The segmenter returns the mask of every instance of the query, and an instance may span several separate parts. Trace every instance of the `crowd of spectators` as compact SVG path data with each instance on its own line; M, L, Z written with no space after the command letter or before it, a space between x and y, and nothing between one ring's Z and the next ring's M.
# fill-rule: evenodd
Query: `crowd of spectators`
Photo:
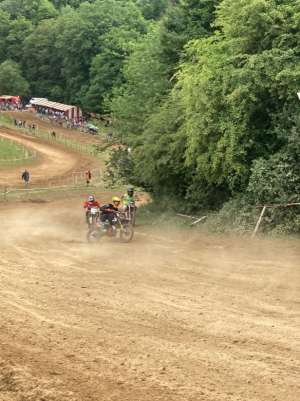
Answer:
M27 120L19 120L15 118L14 121L14 125L19 128L28 128L30 130L35 131L36 127L37 126L33 123L28 124L26 121Z
M37 115L41 118L46 118L50 120L51 122L56 124L61 127L76 129L80 129L84 130L85 127L87 123L86 119L84 117L80 117L78 120L74 119L70 120L63 112L53 110L41 107L37 107L36 109Z
M23 105L21 103L15 104L17 103L5 102L0 102L0 110L3 111L19 111L23 110Z
M77 119L69 119L64 113L64 112L51 109L50 108L40 107L31 108L29 104L26 106L20 102L18 103L14 103L10 101L0 101L0 111L21 111L28 110L34 111L39 118L48 120L50 122L54 125L65 128L76 129L86 133L97 134L97 127L93 126L89 124L86 117L82 116ZM35 130L35 124L26 124L26 121L14 119L14 125L19 128L28 128L31 130ZM105 126L109 126L112 122L106 118L105 119L100 117L100 120L104 122Z

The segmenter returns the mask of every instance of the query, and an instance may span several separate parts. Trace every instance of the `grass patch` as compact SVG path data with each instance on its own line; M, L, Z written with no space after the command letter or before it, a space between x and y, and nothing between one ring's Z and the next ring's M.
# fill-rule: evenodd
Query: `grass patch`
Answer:
M0 166L10 166L18 164L35 157L35 154L28 149L23 146L12 141L11 140L0 137Z
M138 208L137 215L137 221L138 225L153 227L164 227L164 229L174 229L185 228L190 227L192 220L177 215L175 211L171 208L164 208L162 203L158 201L154 201L149 203Z

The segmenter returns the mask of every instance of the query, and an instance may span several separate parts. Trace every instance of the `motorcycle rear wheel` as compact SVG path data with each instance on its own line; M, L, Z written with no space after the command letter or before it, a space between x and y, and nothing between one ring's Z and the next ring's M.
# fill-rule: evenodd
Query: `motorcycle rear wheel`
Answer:
M134 229L131 223L129 223L120 230L120 238L121 242L126 243L130 242L133 238L134 234Z

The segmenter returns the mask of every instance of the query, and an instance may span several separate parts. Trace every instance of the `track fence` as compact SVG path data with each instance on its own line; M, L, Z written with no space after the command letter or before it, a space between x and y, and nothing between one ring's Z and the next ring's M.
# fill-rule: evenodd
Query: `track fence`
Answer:
M20 157L0 158L0 166L15 165L22 163L25 163L29 161L35 160L37 157L37 152L29 149L15 141L9 138L1 136L1 133L0 135L0 142L3 143L10 143L18 148L19 148L19 153L22 153L22 157Z
M96 157L101 156L99 153L99 144L84 143L75 139L77 138L72 139L62 134L55 131L55 127L52 128L52 132L50 129L50 132L40 128L38 124L31 124L19 125L14 123L14 119L7 115L5 116L0 116L0 122L3 128L4 127L17 129L26 134L49 141L50 142L61 144L73 150Z
M85 171L74 171L69 175L61 177L54 178L43 185L40 186L28 184L26 186L25 184L21 185L21 178L20 181L20 185L16 187L8 186L2 186L0 189L0 203L9 199L21 199L19 200L27 199L38 194L41 195L41 194L58 193L65 191L75 191L79 189L87 189L85 190L96 188L104 185L103 175L103 171L100 169L93 169L91 172L92 178L89 184L87 184L86 179Z

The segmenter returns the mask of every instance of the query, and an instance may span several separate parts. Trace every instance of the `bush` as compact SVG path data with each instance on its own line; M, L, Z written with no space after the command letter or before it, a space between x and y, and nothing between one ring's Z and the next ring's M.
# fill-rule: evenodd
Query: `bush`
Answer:
M241 197L239 198L233 199L224 204L221 210L215 213L209 214L207 219L204 225L204 228L210 231L219 233L230 232L241 234L252 232L259 214L258 209L249 204L246 199Z

